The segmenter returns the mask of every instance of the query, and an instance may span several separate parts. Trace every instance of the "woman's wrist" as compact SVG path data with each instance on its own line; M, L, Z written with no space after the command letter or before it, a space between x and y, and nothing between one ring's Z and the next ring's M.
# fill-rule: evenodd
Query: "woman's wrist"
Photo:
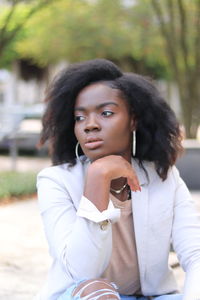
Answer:
M102 179L102 181L105 180L105 182L111 182L110 174L109 173L109 168L102 163L102 159L100 159L90 164L89 168L88 166L88 171L87 175L92 177L95 176Z
M101 211L107 209L109 200L110 185L110 181L104 173L104 170L99 168L94 167L91 165L88 169L88 170L85 183L84 192L84 196L88 199Z

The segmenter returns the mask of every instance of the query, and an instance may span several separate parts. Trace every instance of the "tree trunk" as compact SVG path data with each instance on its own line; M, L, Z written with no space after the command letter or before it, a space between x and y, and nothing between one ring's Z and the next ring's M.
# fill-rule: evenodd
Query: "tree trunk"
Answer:
M187 77L183 82L179 82L178 87L181 102L182 106L182 120L185 127L185 132L186 138L196 138L197 134L198 127L200 123L200 106L199 89L198 85L193 82L187 75Z
M182 105L182 118L185 128L186 138L196 138L197 129L200 122L200 90L199 86L200 74L199 70L200 68L200 53L199 49L200 43L200 1L197 1L195 5L195 10L194 17L196 21L195 26L192 31L190 21L189 14L185 0L178 0L174 1L170 0L166 0L162 2L157 0L151 0L152 7L159 23L159 29L166 44L165 48L169 63L171 69L178 87L180 97L180 101ZM190 61L193 56L195 63L192 65ZM191 32L193 32L193 39L191 45ZM179 24L176 31L175 24Z

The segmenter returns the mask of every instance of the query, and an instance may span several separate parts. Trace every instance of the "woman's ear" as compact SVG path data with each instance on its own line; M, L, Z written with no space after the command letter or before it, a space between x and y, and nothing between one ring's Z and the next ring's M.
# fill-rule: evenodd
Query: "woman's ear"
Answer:
M137 126L137 122L135 117L133 115L131 119L131 125L130 123L131 127L131 131L136 130Z

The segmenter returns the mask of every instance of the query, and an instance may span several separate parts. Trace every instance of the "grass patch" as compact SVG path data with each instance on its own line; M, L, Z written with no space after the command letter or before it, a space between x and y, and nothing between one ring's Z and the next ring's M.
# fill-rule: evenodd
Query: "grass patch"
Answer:
M19 172L14 172L8 171L10 172L0 172L0 200L11 197L18 197L26 195L30 195L36 192L36 173L32 172L23 172L25 173Z

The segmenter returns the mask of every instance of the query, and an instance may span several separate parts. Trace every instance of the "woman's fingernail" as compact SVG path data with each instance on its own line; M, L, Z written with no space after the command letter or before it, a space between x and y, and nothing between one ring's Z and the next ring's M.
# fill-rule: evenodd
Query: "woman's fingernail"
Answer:
M136 190L136 192L139 191L141 192L141 188L139 186Z

